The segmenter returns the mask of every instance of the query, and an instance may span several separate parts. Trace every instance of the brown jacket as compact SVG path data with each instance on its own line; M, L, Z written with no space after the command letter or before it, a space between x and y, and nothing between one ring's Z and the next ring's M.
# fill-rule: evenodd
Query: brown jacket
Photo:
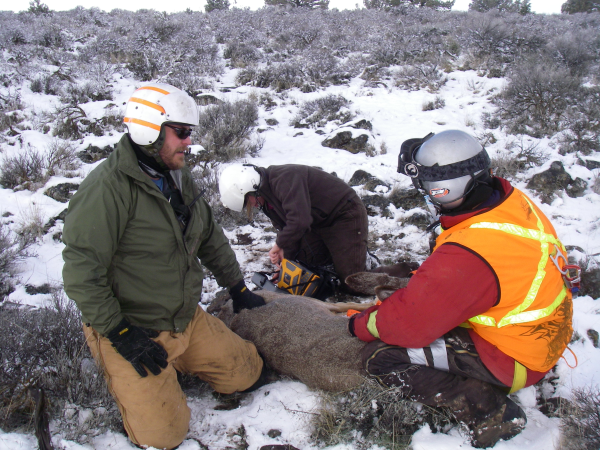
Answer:
M354 190L342 180L320 169L308 166L290 164L257 169L261 176L261 181L257 194L265 199L266 203L262 209L279 231L276 241L277 245L284 250L285 255L294 258L300 249L302 237L308 232L318 230L318 228L330 226L334 222L339 211L350 200L358 197Z

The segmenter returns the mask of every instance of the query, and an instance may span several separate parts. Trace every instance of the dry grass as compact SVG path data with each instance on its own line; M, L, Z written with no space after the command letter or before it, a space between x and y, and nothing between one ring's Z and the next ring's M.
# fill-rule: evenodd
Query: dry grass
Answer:
M594 193L599 194L600 196L600 171L596 171L594 174L593 182L591 187Z
M65 438L84 442L108 429L118 430L120 426L120 417L109 394L102 376L92 359L83 336L81 317L75 305L65 297L61 288L55 285L49 302L45 307L37 309L4 304L0 306L0 412L0 428L6 431L16 430L29 431L32 425L32 404L29 393L31 387L42 387L47 394L51 419L62 418L57 422L58 430Z
M561 415L561 440L558 448L561 450L597 450L600 446L600 390L588 388L573 391L573 403L568 407L560 411Z
M6 224L0 221L0 305L13 290L14 279L18 269L18 264L23 258L27 256L27 243L11 232Z
M495 156L491 161L491 166L495 171L495 175L503 178L514 179L520 173L534 166L541 166L548 158L545 152L539 148L537 143L533 142L527 143L521 136L520 140L510 142L506 147L506 151Z
M372 379L366 379L361 386L351 391L338 394L324 394L320 413L313 419L314 431L313 437L320 443L328 446L350 442L358 449L366 449L376 445L395 450L409 448L413 433L426 422L435 430L440 431L451 422L451 415L441 410L435 410L407 399L398 388L390 388L382 386Z

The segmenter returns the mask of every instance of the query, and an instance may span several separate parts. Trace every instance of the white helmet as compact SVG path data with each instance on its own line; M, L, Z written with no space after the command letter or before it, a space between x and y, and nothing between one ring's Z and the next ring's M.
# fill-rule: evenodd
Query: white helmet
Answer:
M460 130L448 130L437 134L431 134L422 139L412 139L405 141L402 145L399 161L398 172L403 173L411 177L415 186L428 194L432 202L450 209L457 207L477 183L473 182L480 176L485 176L490 165L490 159L486 151L477 140L470 135Z
M199 122L199 115L198 108L194 100L185 92L168 84L152 83L141 87L133 93L126 106L124 121L132 141L148 150L152 157L161 149L164 137L161 133L163 123L174 123L192 126L197 126Z
M219 189L222 203L226 207L235 211L241 212L244 206L245 196L248 192L252 192L258 190L261 178L259 174L252 165L234 164L225 168L222 172L219 179Z

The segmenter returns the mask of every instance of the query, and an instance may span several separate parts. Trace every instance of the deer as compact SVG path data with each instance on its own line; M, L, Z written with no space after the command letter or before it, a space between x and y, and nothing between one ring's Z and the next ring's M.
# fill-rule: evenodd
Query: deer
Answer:
M405 287L408 283L409 278L398 278L379 273L362 272L348 277L345 282L356 291L374 295L376 299L362 303L331 303L307 297L262 290L253 291L264 298L266 305L234 314L231 300L224 304L218 315L235 333L254 344L268 366L280 374L299 380L311 388L331 392L340 392L353 389L361 385L367 375L363 368L360 356L362 350L366 343L350 335L347 329L348 319L345 313L349 310L362 311L383 300L396 290Z

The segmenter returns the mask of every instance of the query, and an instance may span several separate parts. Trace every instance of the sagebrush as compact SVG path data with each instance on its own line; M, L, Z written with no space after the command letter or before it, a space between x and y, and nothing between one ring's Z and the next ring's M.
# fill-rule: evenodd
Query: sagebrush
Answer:
M351 391L338 394L324 394L320 411L313 420L314 431L313 436L317 441L325 445L332 445L351 442L359 449L367 449L378 444L390 449L404 449L409 448L413 433L426 422L435 430L439 431L451 421L451 414L441 409L437 410L409 400L398 388L391 388L383 386L373 379L366 378L361 386Z
M81 314L72 301L66 298L60 286L54 286L48 304L44 307L36 309L9 304L0 305L0 387L0 428L6 431L17 430L30 431L32 415L32 404L29 394L29 388L40 387L44 389L49 400L51 419L60 418L59 429L66 437L84 442L109 428L119 430L120 419L101 373L92 359L83 336ZM85 408L93 410L93 422L87 425L78 421L78 411Z

